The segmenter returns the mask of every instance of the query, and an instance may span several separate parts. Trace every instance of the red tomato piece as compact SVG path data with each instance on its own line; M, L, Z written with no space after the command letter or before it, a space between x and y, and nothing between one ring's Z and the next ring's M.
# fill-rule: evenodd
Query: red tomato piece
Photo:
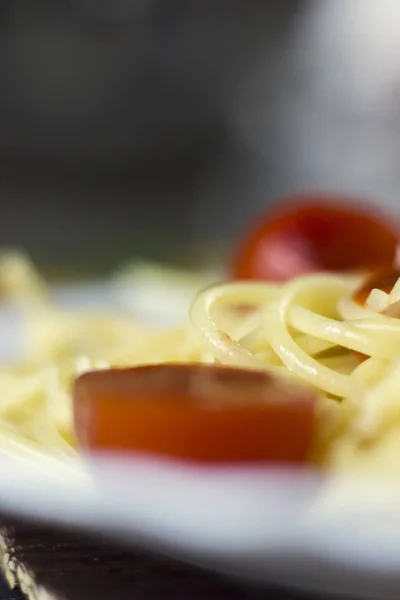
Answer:
M234 257L232 273L236 279L255 279L286 280L304 273L324 270L333 271L348 271L392 267L395 258L396 246L400 237L400 227L396 220L390 222L375 211L362 204L349 200L327 196L304 196L290 200L274 211L258 218L239 245Z
M314 392L280 381L266 373L214 365L164 364L116 370L97 371L84 374L76 380L74 394L74 413L76 434L82 447L90 451L104 450L147 453L200 462L254 462L267 461L291 463L302 463L307 459L313 440L316 421L315 408L316 398Z

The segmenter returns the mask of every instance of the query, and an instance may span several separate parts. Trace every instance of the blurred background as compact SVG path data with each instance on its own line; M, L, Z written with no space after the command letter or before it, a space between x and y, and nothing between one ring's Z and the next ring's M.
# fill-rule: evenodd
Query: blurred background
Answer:
M184 254L186 245L229 243L252 214L286 194L301 190L327 190L355 195L397 207L400 182L400 2L394 0L119 0L0 0L0 196L1 202L0 243L25 246L41 264L87 266L111 264L134 254L155 258Z

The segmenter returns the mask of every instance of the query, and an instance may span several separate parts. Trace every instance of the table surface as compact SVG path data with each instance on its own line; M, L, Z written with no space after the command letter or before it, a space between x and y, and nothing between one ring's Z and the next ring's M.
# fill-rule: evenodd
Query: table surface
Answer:
M223 598L235 600L239 598L242 600L252 600L256 598L267 600L319 600L318 597L312 596L305 596L283 591L277 588L269 588L265 589L256 596L252 590L246 590L244 587L241 592L232 588L232 592L227 591L225 596L212 595L212 592L204 591L203 595L197 597L205 600ZM133 598L143 600L155 600L158 598L161 600L191 600L192 597L190 588L186 597L184 592L178 592L175 596L171 595L165 595L158 591L158 595L154 595L151 590L145 591L137 591L141 584L138 580L138 587L133 583L129 590ZM17 589L11 589L5 580L0 577L0 600L26 600L26 596ZM121 589L116 583L115 590L115 598L124 600L130 596L126 596L127 587ZM65 596L61 588L60 594L54 596L54 600L69 598L69 595ZM85 596L81 595L82 600L86 600ZM66 588L67 593L68 595L68 588Z
M79 533L67 532L52 528L0 519L0 548L2 552L2 565L8 579L24 588L31 600L103 600L133 598L141 600L233 600L307 600L309 596L272 588L257 589L240 582L234 582L209 572L194 568L158 555L145 554L124 549L117 545ZM2 578L0 584L0 600L21 600L22 596L18 591L10 589Z
M11 590L3 578L0 578L0 600L21 600L24 598L18 590Z

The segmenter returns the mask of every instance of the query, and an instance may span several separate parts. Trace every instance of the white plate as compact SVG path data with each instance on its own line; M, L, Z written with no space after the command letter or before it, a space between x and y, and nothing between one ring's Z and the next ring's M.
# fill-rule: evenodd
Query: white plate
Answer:
M105 458L85 463L88 471L81 476L72 474L66 466L58 469L59 478L55 481L39 470L27 469L23 464L4 458L0 459L0 509L17 514L85 528L120 537L130 544L149 547L213 569L240 577L339 594L344 593L364 598L397 599L400 586L400 487L377 485L336 478L322 479L317 473L281 471L270 469L217 469L188 467L177 463L155 461L144 457L129 461ZM61 290L57 296L64 302L81 306L108 305L116 300L103 285L93 285ZM6 307L0 309L0 350L4 356L17 351L14 334L18 329L18 317Z

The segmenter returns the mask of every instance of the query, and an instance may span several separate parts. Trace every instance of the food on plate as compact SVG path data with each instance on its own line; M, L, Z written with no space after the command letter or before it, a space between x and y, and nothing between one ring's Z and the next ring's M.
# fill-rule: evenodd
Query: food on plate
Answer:
M316 394L309 389L283 381L268 373L215 365L163 364L92 372L81 375L75 382L74 399L75 428L81 447L90 450L112 450L150 453L182 459L212 462L252 462L267 461L291 463L304 463L311 452L316 424Z
M203 276L179 280L194 296L188 320L177 326L155 326L117 304L107 310L67 309L58 304L25 255L5 252L0 257L0 287L20 310L25 344L23 356L0 369L0 450L36 465L47 455L82 465L82 451L133 451L206 462L271 461L314 464L329 470L400 478L400 289L395 227L388 228L364 213L358 218L352 208L347 208L354 235L343 236L337 263L329 262L325 250L314 245L313 265L285 281L231 280L196 292L204 283ZM336 215L334 208L325 206L319 212L315 206L312 214ZM352 244L358 240L366 255L351 253ZM375 254L366 244L365 230L374 244ZM309 273L318 267L328 270ZM289 207L282 214L295 211ZM329 239L327 225L324 239Z
M359 203L355 203L343 198L326 195L307 195L293 198L279 204L277 209L264 215L258 215L254 222L237 246L232 267L233 277L239 279L260 279L282 281L308 272L331 271L351 271L368 268L391 268L400 232L398 223Z

